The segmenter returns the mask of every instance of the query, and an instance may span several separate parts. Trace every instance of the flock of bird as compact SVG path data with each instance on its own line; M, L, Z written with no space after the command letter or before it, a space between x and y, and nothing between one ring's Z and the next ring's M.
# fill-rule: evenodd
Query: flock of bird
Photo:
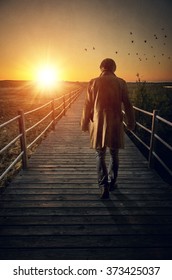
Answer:
M161 28L161 30L163 33L159 38L157 35L157 34L152 35L154 40L158 40L162 39L163 36L163 43L161 42L159 42L163 44L163 46L166 46L167 42L166 43L167 35L163 32L166 30L163 28ZM148 57L146 53L143 53L142 55L137 52L135 54L138 58L140 62L144 60L148 60ZM149 45L149 41L150 40L145 39L144 41L143 39L143 43L149 47L150 46L151 49L154 49L154 45ZM133 38L133 33L132 31L128 34L132 37L131 40L131 44L135 44L135 40ZM119 52L117 49L115 52L116 56L117 54L118 56ZM161 53L161 56L164 57L167 55L164 54L166 53ZM95 47L93 45L92 50L95 51ZM172 58L169 56L166 58L170 60ZM157 55L153 54L153 58L156 58L156 56ZM161 64L160 59L158 60L158 64ZM131 54L129 51L127 55L130 56ZM88 50L87 48L83 49L87 52ZM159 58L161 57L157 57Z
M148 60L148 58L145 52L144 55L143 53L144 58L139 56L139 54L137 51L136 54L137 55L139 60L141 61L145 59L146 60ZM161 34L161 38L163 36L163 46L167 45L166 44L166 42L164 40L166 40L167 36L166 34ZM160 38L156 35L158 34L154 34L153 36L154 40L158 40ZM148 40L144 40L143 42L148 45L149 43L149 41ZM153 49L154 49L154 47L151 43L150 48ZM161 53L162 58L164 55L165 57L165 53ZM162 29L160 30L164 32L165 29L164 28L160 28ZM132 38L131 43L134 44L134 40ZM130 32L131 37L133 34L133 32ZM156 56L154 53L153 57L156 58ZM171 59L171 57L169 56L166 58ZM119 51L116 51L116 55L118 52ZM157 62L160 64L160 61ZM130 55L130 53L127 54Z

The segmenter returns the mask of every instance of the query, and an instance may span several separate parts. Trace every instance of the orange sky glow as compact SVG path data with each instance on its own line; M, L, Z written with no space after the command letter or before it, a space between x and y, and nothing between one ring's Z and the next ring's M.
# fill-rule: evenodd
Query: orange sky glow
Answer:
M136 74L139 73L142 80L151 81L172 81L172 23L171 19L172 1L166 0L119 0L94 0L90 1L78 0L36 0L32 1L22 0L7 0L0 2L0 17L1 21L0 30L0 43L1 47L0 58L1 63L0 74L0 80L10 79L17 80L34 80L37 72L39 68L48 65L57 69L58 77L59 80L73 81L87 81L99 75L99 66L101 61L108 56L116 61L117 67L116 75L128 81L134 81L137 79Z

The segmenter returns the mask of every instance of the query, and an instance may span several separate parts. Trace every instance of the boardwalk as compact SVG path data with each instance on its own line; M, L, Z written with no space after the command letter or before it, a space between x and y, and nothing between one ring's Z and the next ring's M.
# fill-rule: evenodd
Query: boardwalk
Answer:
M162 181L156 173L148 169L146 161L131 141L126 136L126 149L120 151L120 164L118 184L118 189L110 196L110 200L106 201L100 200L96 173L94 150L89 148L89 139L88 134L81 132L79 124L84 97L83 93L67 112L57 125L55 132L51 132L31 158L29 162L29 167L27 171L22 171L0 197L1 201L0 218L0 259L7 259L137 259L172 259L172 240L171 236L172 228L172 192L169 186Z

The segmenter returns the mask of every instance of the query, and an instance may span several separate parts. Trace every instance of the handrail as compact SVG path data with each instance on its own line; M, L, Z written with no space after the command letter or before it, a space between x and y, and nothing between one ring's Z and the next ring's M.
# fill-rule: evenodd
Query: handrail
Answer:
M153 155L161 164L167 171L170 175L171 176L172 176L172 172L169 168L162 160L153 150Z
M0 154L1 154L5 151L13 144L19 139L20 139L20 138L22 134L20 134L16 137L10 142L0 150Z
M157 115L157 119L163 122L172 127L172 122L169 121Z
M136 122L136 126L137 125L146 131L150 133L151 133L151 130L146 127L138 122Z
M55 124L58 119L64 115L66 111L77 98L81 92L82 88L80 87L68 93L63 94L63 95L48 102L32 110L25 112L25 113L21 110L19 111L17 116L11 119L0 125L0 129L5 127L15 121L19 120L19 134L12 140L8 143L0 150L0 154L2 154L10 148L14 144L20 139L20 150L21 150L19 154L0 176L0 181L4 178L11 169L22 159L22 165L23 169L28 168L28 150L44 135L47 130L51 128L55 129ZM50 111L38 121L30 127L26 129L25 125L26 121L26 116L30 114L34 113L45 108ZM46 126L32 142L28 144L27 141L27 137L28 133L40 125L40 124ZM58 104L60 99L61 103L56 106L55 107L55 103L58 102ZM47 107L50 106L50 108ZM46 124L45 122L46 119Z
M130 132L141 144L149 150L150 150L150 147L143 141L132 131Z
M132 107L137 111L139 111L143 113L148 115L153 116L153 113L147 111L139 108L135 106Z
M53 120L52 120L46 128L42 131L40 135L39 135L34 139L35 140L31 142L27 147L27 148L31 148L29 147L33 146L33 144L37 142L37 139L38 141L41 137L48 129L52 124Z
M0 176L0 179L1 181L10 170L22 157L24 152L21 152L17 157L16 159L15 157L15 159L8 167Z
M133 136L135 138L148 150L148 164L150 168L153 168L154 166L154 160L156 157L156 159L164 168L168 173L171 177L172 175L172 170L171 170L160 156L158 156L155 150L156 147L155 142L157 140L165 147L170 151L172 151L172 146L169 144L158 135L158 126L160 121L171 127L172 127L172 122L169 121L159 116L157 110L153 110L153 112L152 113L141 109L137 107L133 106L134 110L138 111L144 114L148 115L152 118L151 123L152 123L151 128L152 129L147 128L145 125L141 124L137 121L136 122L136 127L137 129L137 126L146 131L150 134L150 142L148 146L136 133L136 129L135 130L130 132ZM125 122L124 125L126 126Z
M46 107L50 104L51 104L51 101L50 101L45 104L32 110L25 112L24 115L27 115L42 109Z
M2 124L0 124L0 129L11 123L16 120L20 118L20 116L17 116L9 120Z
M156 139L157 139L165 146L171 151L172 151L172 146L169 145L169 144L156 134L154 135Z
M30 128L26 129L26 133L38 126L40 124L52 114L52 111L49 112L49 113L36 123L32 126Z
M53 109L55 110L59 110L63 105L63 103L62 103L57 107Z

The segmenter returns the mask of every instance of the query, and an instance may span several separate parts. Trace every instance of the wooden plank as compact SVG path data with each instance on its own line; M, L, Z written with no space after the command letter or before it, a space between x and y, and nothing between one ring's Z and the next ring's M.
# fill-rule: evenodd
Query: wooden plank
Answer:
M126 215L124 220L122 216L121 218L121 213L117 213L116 215L98 215L100 214L94 215L82 215L68 216L62 215L64 216L56 215L38 215L32 216L34 215L26 216L4 216L0 217L0 225L15 225L13 226L21 225L54 225L52 226L61 225L81 225L88 224L97 226L101 224L106 225L114 225L116 226L125 224L130 226L134 224L135 225L146 225L144 226L151 225L172 225L172 216L144 215Z
M17 191L28 190L32 191L32 189L38 191L42 189L42 190L46 191L47 188L50 193L52 192L50 191L59 191L62 189L67 190L65 189L70 189L72 188L75 192L77 188L80 192L81 189L86 189L90 191L99 189L96 182L87 184L86 182L78 183L72 183L59 182L51 183L39 182L35 183L23 182L19 182L17 183L13 182L13 184L9 186L6 190L6 193ZM123 180L123 183L118 183L118 187L115 193L120 192L125 193L123 192L132 193L155 193L164 193L171 194L165 183L160 184L162 185L157 185L157 183L152 181L151 182L141 183L133 182L132 184Z
M159 207L161 208L155 207L154 208L148 207L143 207L145 208L134 206L136 207L127 207L123 206L118 209L115 205L115 204L110 207L90 207L88 210L88 207L77 207L73 208L69 207L60 207L62 208L55 207L49 208L51 207L27 207L21 208L23 207L15 208L2 208L1 213L0 211L0 216L31 216L29 215L38 216L44 216L57 215L61 216L65 215L74 216L78 216L79 212L81 216L84 215L92 216L93 215L121 215L121 219L125 219L126 214L127 215L134 215L138 216L143 215L151 215L160 216L162 215L171 216L171 207Z
M147 247L152 248L161 248L159 247L168 248L172 248L172 244L171 233L163 235L159 234L150 234L152 235L140 234L141 235L136 234L130 235L126 234L120 235L122 234L116 235L80 235L62 235L64 234L58 236L54 235L50 235L46 236L46 235L37 236L33 235L27 236L9 236L11 237L5 236L1 237L0 244L1 248L61 248L103 248L107 248L106 249L114 247L123 248L143 248Z
M70 176L63 177L65 176L57 177L59 176L50 177L46 176L42 177L39 176L35 177L34 176L26 178L25 181L26 185L28 183L32 184L39 183L48 184L65 183L82 184L90 184L90 183L94 184L98 181L97 180L96 174L93 178L81 176L78 179L76 176L68 177ZM159 180L157 177L151 176L147 176L143 175L141 178L141 176L135 177L137 178L132 177L130 178L127 176L118 176L118 180L121 181L123 181L125 183L135 184L137 183L138 184L144 181L145 184L149 184L150 180L152 180L155 182L153 183L159 184ZM16 183L23 183L23 182L22 178L18 178L13 181Z
M146 248L145 247L139 248L140 247L134 248L108 248L108 250L105 246L102 250L102 248L50 248L17 248L5 249L5 254L0 250L0 259L7 260L11 259L12 255L14 260L19 260L23 259L30 260L47 260L45 259L52 260L105 260L103 259L112 260L146 260L144 259L153 260L171 260L171 248L157 248L159 247L153 248L150 247Z
M23 194L17 193L19 194L4 194L0 199L0 201L6 201L7 203L13 201L57 201L61 200L68 201L72 200L79 201L92 201L97 200L97 194L99 194L99 191L96 192L94 189L92 193L90 192L88 193L87 189L81 189L79 194L78 192L78 188L74 194L73 189L69 190L70 189L66 189L64 194L64 190L57 190L56 194L46 194L42 193L36 194L29 194L26 192ZM117 193L110 196L113 197L113 201L125 201L127 200L132 201L137 203L138 201L143 202L146 200L151 202L162 201L160 202L165 201L172 202L172 195L171 193L170 197L166 194L155 194L152 199L152 197L148 194L128 194L125 198L124 195L125 194Z
M63 198L61 195L61 199L57 200L33 200L35 201L27 200L21 200L14 201L10 200L4 201L1 202L1 207L4 208L31 208L36 206L38 208L43 208L41 207L50 208L59 208L63 207L68 208L86 208L94 207L94 208L98 207L105 208L103 207L110 208L114 208L112 207L120 208L118 207L124 208L122 207L131 208L135 207L142 208L168 208L169 212L171 207L171 213L172 211L172 202L170 201L160 201L162 200L156 201L135 201L131 200L119 201L118 200L114 201L114 204L111 200L112 205L110 205L102 203L102 200L98 199L98 194L96 200L87 201L89 200L75 200L75 198L68 200L63 200Z
M111 236L120 235L118 234L125 235L127 231L127 236L133 235L153 235L157 236L161 235L165 235L172 230L172 225L163 225L163 227L160 225L139 225L141 224L133 225L127 225L125 224L116 226L115 224L100 224L95 225L93 224L86 224L72 225L68 224L68 225L26 225L17 226L11 225L13 226L6 225L0 226L0 236L9 236L10 238L13 236L40 236L44 235L55 236L76 236L74 235L80 236L87 235L98 236L102 236L106 235Z

